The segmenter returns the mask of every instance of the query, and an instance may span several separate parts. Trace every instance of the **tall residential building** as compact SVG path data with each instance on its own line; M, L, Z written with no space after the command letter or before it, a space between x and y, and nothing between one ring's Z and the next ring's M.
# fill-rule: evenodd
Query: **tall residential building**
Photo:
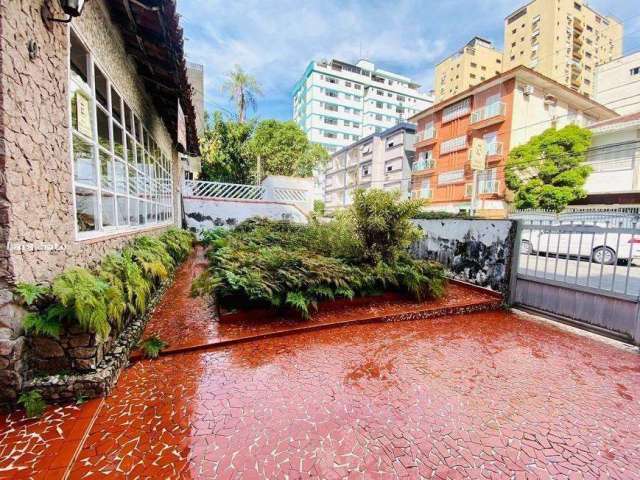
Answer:
M594 95L595 100L623 115L625 115L640 111L640 51L601 65L596 68Z
M601 14L592 9L582 0L534 0L506 17L505 22L504 45L504 69L508 70L518 65L525 65L560 83L588 96L593 95L594 76L597 65L607 62L622 55L623 35L623 24L617 20Z
M431 200L428 209L456 212L474 210L477 214L489 217L504 217L507 210L507 202L504 170L509 151L551 127L561 128L569 124L587 125L617 117L616 113L591 99L524 66L518 66L431 107L411 118L417 125L415 160L412 164L412 196ZM471 147L475 144L484 147L485 155L474 171L471 162Z
M311 142L321 144L331 153L351 144L370 134L380 132L405 120L433 103L432 96L419 92L420 86L409 78L379 69L369 61L361 60L355 65L333 59L329 61L312 61L293 89L293 119L306 133Z
M357 188L378 188L386 190L398 190L402 192L404 198L408 197L411 175L410 165L415 152L415 136L416 128L414 124L402 123L383 131L372 134L334 153L327 165L324 173L325 179L323 197L327 211L332 211L351 204L353 192Z
M502 72L503 53L495 48L491 41L476 36L459 51L442 61L436 66L434 78L435 85L434 89L436 101L441 101L453 96L477 84Z

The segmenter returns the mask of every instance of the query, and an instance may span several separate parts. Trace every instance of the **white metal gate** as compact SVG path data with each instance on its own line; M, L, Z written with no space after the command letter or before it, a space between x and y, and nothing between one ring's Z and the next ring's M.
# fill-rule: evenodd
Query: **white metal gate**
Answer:
M640 227L637 217L633 215L608 215L589 216L577 213L573 218L531 218L519 221L516 244L518 252L514 260L510 300L512 304L520 305L590 325L597 329L604 329L610 334L640 343L639 301L640 295L640 265L640 240Z

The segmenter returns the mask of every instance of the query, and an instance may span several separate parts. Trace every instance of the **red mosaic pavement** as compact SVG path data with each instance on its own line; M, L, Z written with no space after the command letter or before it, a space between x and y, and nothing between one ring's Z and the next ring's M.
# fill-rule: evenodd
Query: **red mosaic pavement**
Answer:
M105 401L70 471L70 478L402 478L640 478L640 355L502 311L417 321L349 326L237 344L216 350L191 352L138 362L124 372L114 392ZM30 454L46 452L54 443L62 450L71 450L78 445L61 415L78 416L92 405L59 409L53 418L29 423L28 430L34 435L48 425L50 436L34 437L30 444ZM25 452L6 463L6 426L0 427L3 463L0 478L24 478L27 470L9 471L6 465L48 468ZM62 470L40 471L40 478L56 478ZM13 429L25 429L25 424L14 418Z
M388 295L372 298L358 298L351 302L342 300L325 304L306 321L295 315L274 315L273 311L257 310L234 314L223 315L221 321L216 321L214 311L203 298L193 298L189 296L190 284L206 267L207 262L202 249L198 249L176 273L175 281L156 308L145 330L144 336L155 334L168 343L167 351L175 351L288 332L295 329L305 330L356 322L385 319L403 315L419 314L430 316L441 312L446 314L460 307L472 308L484 306L493 309L500 303L498 295L453 282L449 283L445 294L441 299L418 302L399 295Z

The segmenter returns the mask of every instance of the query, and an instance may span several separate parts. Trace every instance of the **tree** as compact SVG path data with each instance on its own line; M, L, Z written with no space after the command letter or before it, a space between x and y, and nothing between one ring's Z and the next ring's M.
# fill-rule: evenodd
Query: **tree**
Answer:
M244 123L248 106L255 110L257 106L257 96L262 95L261 87L258 82L254 77L247 73L237 64L234 70L227 73L225 82L222 87L223 91L229 94L231 100L236 104L237 112L237 118L239 123Z
M592 168L585 164L586 154L591 142L591 132L576 125L570 125L558 130L551 128L534 137L526 144L516 147L510 152L506 167L505 177L507 186L515 193L514 203L517 208L539 208L560 212L572 201L585 197L586 193L583 187Z
M328 154L322 146L310 143L305 134L295 122L291 121L265 120L258 124L252 137L247 146L247 150L253 158L254 164L260 159L261 176L270 175L279 175L307 177L311 176L314 168L328 159Z
M241 123L230 120L225 121L220 112L216 112L211 121L207 123L206 129L200 139L202 171L200 176L200 180L250 184L255 182L255 164L251 156L247 154L246 145L254 130L255 122Z

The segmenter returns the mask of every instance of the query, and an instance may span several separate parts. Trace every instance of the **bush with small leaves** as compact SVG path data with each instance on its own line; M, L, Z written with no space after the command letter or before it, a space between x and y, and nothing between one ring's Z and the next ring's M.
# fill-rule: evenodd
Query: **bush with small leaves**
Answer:
M21 393L17 401L17 403L23 407L25 411L27 417L31 418L40 417L44 411L46 407L46 403L43 398L41 394L38 390L31 390L26 392Z
M158 357L160 353L168 344L161 339L160 339L158 335L154 334L141 341L139 345L143 352L146 358L154 359Z

